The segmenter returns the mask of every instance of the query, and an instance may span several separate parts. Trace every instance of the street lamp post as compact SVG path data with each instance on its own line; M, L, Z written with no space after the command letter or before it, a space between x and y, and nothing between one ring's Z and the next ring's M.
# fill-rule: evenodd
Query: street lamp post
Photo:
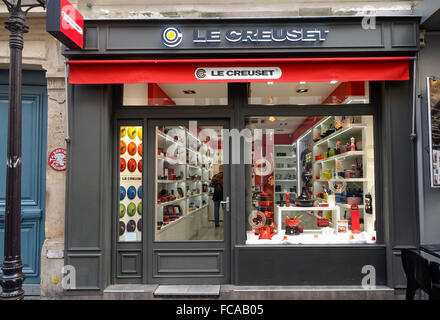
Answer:
M9 42L10 48L9 93L8 116L7 170L6 185L5 228L4 255L4 261L2 267L3 276L0 279L0 284L2 287L1 299L23 299L24 293L22 286L25 277L22 271L23 265L21 259L20 229L21 219L21 166L22 144L22 64L23 34L28 32L28 27L25 23L25 18L28 11L33 8L38 7L45 7L46 0L2 0L8 8L9 17L5 24L6 29L10 30L10 38Z

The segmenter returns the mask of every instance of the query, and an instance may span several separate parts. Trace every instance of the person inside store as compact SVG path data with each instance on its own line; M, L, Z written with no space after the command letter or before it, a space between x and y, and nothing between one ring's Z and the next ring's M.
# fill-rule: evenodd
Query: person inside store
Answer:
M212 199L214 203L214 213L215 227L219 227L220 215L220 204L222 200L223 202L223 166L220 166L219 171L218 173L213 176L210 186L214 189Z

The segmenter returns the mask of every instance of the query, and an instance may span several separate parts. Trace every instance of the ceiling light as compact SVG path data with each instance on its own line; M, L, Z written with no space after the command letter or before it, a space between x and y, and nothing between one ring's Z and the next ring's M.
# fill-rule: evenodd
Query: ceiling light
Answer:
M298 84L295 89L296 94L305 94L309 92L310 88L311 87L307 84Z
M267 82L268 85L273 85L275 83L272 81Z
M274 116L270 116L269 119L270 122L274 122L276 119Z
M300 84L306 84L306 81L301 81Z
M339 81L333 80L329 82L332 84L335 84Z

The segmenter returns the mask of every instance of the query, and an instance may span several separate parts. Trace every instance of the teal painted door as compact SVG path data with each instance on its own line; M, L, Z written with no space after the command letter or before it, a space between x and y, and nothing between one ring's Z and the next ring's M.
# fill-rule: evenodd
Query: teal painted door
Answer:
M22 149L22 203L21 244L21 255L24 266L23 271L26 277L25 283L40 283L40 269L41 249L44 238L45 197L46 163L47 97L45 86L23 86L23 113L22 122L23 126ZM8 87L0 84L0 266L3 262L4 256L4 221L5 207L6 173L8 115Z

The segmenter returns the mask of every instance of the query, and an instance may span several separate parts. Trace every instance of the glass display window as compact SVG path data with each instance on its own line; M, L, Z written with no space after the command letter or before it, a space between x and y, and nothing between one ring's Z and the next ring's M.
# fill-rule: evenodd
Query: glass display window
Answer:
M252 151L253 159L252 164L246 166L246 198L247 244L363 244L376 242L375 178L374 157L374 133L373 116L315 116L311 117L252 117L247 119L247 129L251 130L253 138ZM261 170L263 163L266 169Z
M252 105L329 105L352 104L369 104L369 82L365 81L347 82L331 81L329 82L298 82L294 83L270 82L255 82L249 84L248 104Z
M223 210L219 202L224 200L222 193L223 188L222 141L222 126L197 126L190 128L183 126L156 126L156 176L155 237L155 241L214 240L223 240L224 235L223 224Z
M142 215L143 211L142 207L143 189L142 181L143 159L143 126L120 126L120 152L119 175L119 227L118 239L120 242L141 241L143 225Z
M123 84L123 106L199 106L228 105L227 83L168 83L164 84L158 83L133 83L133 84Z

